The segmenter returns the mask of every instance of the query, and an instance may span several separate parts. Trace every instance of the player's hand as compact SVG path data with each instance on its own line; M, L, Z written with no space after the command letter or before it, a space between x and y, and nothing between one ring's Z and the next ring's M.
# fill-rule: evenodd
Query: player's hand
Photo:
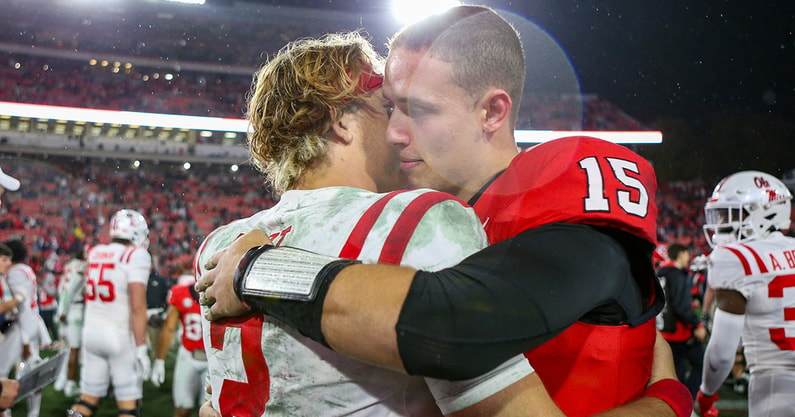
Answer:
M0 411L9 408L13 405L17 395L18 395L19 385L18 381L5 378L0 378L0 384L2 384L2 393L0 396Z
M221 414L213 408L211 400L207 400L200 408L199 413L199 417L221 417Z
M151 381L157 388L164 383L165 379L165 364L163 359L155 359L152 370Z
M221 417L220 413L213 408L211 400L208 400L202 404L199 411L199 417ZM209 385L207 385L205 391L208 395L212 395L212 387Z
M699 406L699 410L702 416L707 417L716 417L719 415L719 411L714 407L714 403L718 400L718 392L710 396L705 395L700 389L697 394L696 401Z
M148 352L148 348L145 344L136 347L136 369L139 374L144 380L148 379L151 369L151 361Z
M707 330L705 327L701 326L696 328L693 332L694 337L699 341L697 342L703 343L706 339L707 335Z
M233 317L241 315L249 310L237 297L233 288L233 279L235 271L240 260L249 249L267 244L272 244L266 233L259 229L255 229L240 237L227 248L213 255L204 267L208 270L196 284L196 290L203 293L200 299L200 304L207 306L205 317L210 321L225 317Z

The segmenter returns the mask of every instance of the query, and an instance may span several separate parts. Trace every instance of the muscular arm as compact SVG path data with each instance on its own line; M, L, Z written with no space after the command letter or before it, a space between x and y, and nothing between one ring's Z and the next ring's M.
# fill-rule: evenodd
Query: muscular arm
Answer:
M455 267L432 273L384 265L354 265L343 269L332 283L323 305L322 330L327 343L336 350L369 363L432 377L462 379L474 377L492 368L513 355L533 348L548 340L598 306L610 304L618 298L617 321L640 314L642 307L623 252L615 241L587 226L571 225L553 225L525 232L514 238L491 246L468 258Z
M746 300L738 291L723 289L716 289L716 296L717 307L713 321L712 335L705 351L703 374L703 378L700 389L703 393L710 395L715 394L725 379L734 362L735 353L741 339L746 305Z
M418 375L446 379L469 379L485 373L511 357L543 344L577 320L598 324L624 324L648 315L632 272L635 266L617 240L588 226L569 224L553 224L523 232L516 237L487 247L453 267L433 273L386 265L356 265L341 269L325 268L319 270L320 294L313 302L287 301L251 293L243 298L249 306L281 320L318 341L365 362ZM199 281L196 289L205 291L212 318L239 314L241 303L234 293L230 276L239 259L238 255L220 258L218 263L227 273L216 272L217 281L208 274ZM283 252L296 249L274 248L261 254L266 259L284 259ZM245 254L241 238L230 247L226 254ZM647 273L651 281L650 258ZM239 284L246 286L244 277Z
M147 325L146 308L146 284L134 282L129 284L128 285L130 309L131 313L131 327L134 337L136 346L144 345L146 342L145 338Z
M163 326L161 330L160 338L157 345L157 349L155 353L155 359L165 359L167 355L171 341L172 341L180 319L180 312L172 304L168 308L166 318Z

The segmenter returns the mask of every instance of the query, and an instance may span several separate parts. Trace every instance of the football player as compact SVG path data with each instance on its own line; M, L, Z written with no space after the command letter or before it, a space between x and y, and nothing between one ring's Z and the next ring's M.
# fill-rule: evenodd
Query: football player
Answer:
M82 338L84 311L84 296L87 266L86 257L87 247L77 251L74 257L66 263L61 281L61 289L58 302L57 317L62 326L61 332L65 342L70 350L68 359L65 363L65 367L55 385L56 389L61 388L66 396L73 397L79 394L78 375L79 355L82 344Z
M18 330L21 335L21 353L18 346L12 346L2 354L3 369L7 368L7 360L17 363L17 375L24 373L24 368L32 366L41 360L40 355L40 347L52 343L51 338L42 318L39 313L38 298L38 287L36 274L32 267L27 264L28 256L28 249L21 240L11 240L4 243L13 251L12 264L8 270L7 282L12 293L24 295L26 302L18 304ZM27 397L28 417L37 417L39 413L42 395L38 392ZM11 332L15 331L13 326ZM9 336L10 340L14 336Z
M749 416L790 417L794 415L793 398L795 391L795 291L795 239L782 233L790 228L792 193L781 180L767 173L756 171L740 171L720 181L705 204L706 221L704 229L708 242L714 249L709 256L709 285L714 288L717 307L714 312L712 332L705 354L703 381L696 399L703 416L718 416L714 403L719 399L717 392L735 362L735 354L741 339L750 375L748 398Z
M74 417L89 417L95 413L101 398L105 397L112 382L119 416L137 417L139 413L143 382L149 375L151 364L146 343L146 291L148 278L152 267L152 259L148 251L149 233L147 222L140 212L129 209L121 209L112 216L109 223L111 243L93 246L88 255L88 267L86 275L84 324L82 337L84 358L80 378L80 396L66 415Z
M151 382L158 387L165 381L165 360L177 329L181 325L180 343L173 373L172 394L175 409L173 417L188 417L204 398L203 394L208 364L202 337L201 322L201 311L198 302L198 294L193 286L195 278L185 279L183 274L179 283L171 288L167 301L168 307L165 320L161 332L152 369Z

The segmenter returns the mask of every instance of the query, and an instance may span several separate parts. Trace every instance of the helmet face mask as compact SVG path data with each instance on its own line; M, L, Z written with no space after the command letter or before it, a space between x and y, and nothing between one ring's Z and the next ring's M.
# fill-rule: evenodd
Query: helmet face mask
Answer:
M742 171L724 178L716 187L705 206L705 218L704 233L711 248L737 242L744 242L763 238L773 231L789 228L792 194L780 180L766 173L755 171Z
M148 249L149 243L149 232L146 220L140 212L128 209L122 209L115 213L110 220L110 237L128 240L136 246Z

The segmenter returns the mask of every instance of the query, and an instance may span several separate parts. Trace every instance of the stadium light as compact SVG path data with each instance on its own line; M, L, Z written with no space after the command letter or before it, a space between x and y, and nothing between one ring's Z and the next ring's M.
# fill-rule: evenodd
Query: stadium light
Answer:
M205 0L164 0L167 2L174 2L179 3L194 4L201 5L205 4Z
M247 132L248 122L242 119L221 118L150 113L108 110L101 110L60 106L35 105L9 102L0 102L0 115L6 115L16 117L77 121L97 123L146 126L167 128L216 131Z
M427 16L438 13L461 4L461 2L453 0L392 0L392 12L395 18L402 24L407 24L421 19Z
M552 130L516 130L514 135L517 144L535 144L549 141L554 139L571 136L585 136L594 137L616 143L623 144L651 144L662 143L662 133L659 131L574 131Z
M0 102L0 116L54 120L65 120L81 122L158 127L169 129L187 129L205 131L249 133L249 122L244 119L221 118L106 110L101 110L58 106L36 105L7 102ZM575 131L553 130L515 130L515 137L517 144L536 144L567 136L589 136L623 144L645 144L662 143L662 133L658 131Z

